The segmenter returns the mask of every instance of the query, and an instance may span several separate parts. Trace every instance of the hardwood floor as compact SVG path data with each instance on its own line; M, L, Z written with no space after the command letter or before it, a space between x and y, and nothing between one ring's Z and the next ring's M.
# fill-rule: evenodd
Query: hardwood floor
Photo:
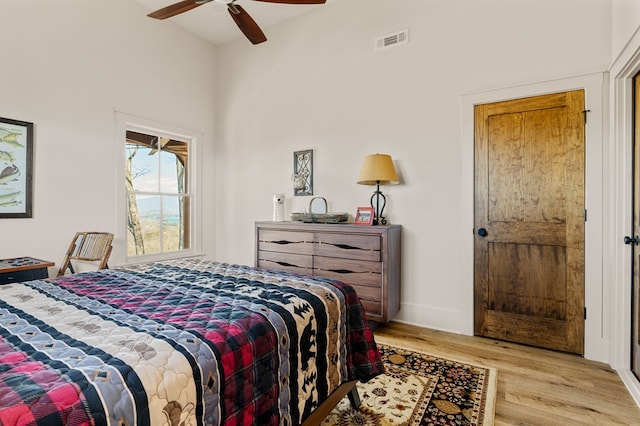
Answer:
M374 334L378 342L398 345L405 348L427 352L431 354L496 368L498 373L495 425L640 425L640 410L615 371L607 365L587 360L579 356L485 338L460 335L426 329L400 323L393 322L376 328Z

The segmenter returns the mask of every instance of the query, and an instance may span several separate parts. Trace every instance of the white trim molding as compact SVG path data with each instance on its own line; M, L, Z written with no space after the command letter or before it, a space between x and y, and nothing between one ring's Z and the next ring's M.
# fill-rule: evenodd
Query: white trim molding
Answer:
M610 255L605 260L605 276L607 281L611 282L612 314L612 344L610 348L611 366L616 369L637 404L640 405L640 383L631 371L631 331L632 311L631 304L632 282L632 261L629 247L622 242L623 236L631 233L633 202L633 129L634 125L633 110L633 77L640 72L640 33L636 32L625 48L616 59L609 71L611 78L610 105L611 103L609 156L606 160L608 167L604 177L609 195L607 213L610 225L609 236L605 250Z

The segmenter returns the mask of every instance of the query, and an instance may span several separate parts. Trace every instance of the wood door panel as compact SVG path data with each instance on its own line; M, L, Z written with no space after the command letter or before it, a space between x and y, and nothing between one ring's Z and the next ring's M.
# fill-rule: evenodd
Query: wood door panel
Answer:
M511 313L499 312L491 310L487 312L486 321L486 334L494 336L499 339L540 347L543 341L545 348L566 351L566 340L564 336L567 334L566 322L562 321L544 318L531 318L530 316Z
M542 110L492 116L488 117L488 151L490 168L488 193L489 199L488 218L490 222L503 222L564 223L566 214L564 185L565 153L564 138L558 134L557 128L561 125L563 108L550 108Z
M474 321L476 334L582 354L584 349L584 121L584 91L574 91L475 106L475 231L484 228L487 232L475 233Z
M505 312L557 320L566 320L566 276L565 269L556 266L566 264L565 247L524 244L505 244L500 243L489 245L488 309L492 311Z
M489 242L510 242L523 244L532 243L544 245L556 245L565 246L567 243L566 228L566 224L546 223L505 222L490 222L485 227L488 233L486 240Z
M568 103L567 99L582 91L563 92L539 96L515 99L511 100L481 105L486 108L489 115L511 114L515 111L520 112L535 111L558 107L565 107Z

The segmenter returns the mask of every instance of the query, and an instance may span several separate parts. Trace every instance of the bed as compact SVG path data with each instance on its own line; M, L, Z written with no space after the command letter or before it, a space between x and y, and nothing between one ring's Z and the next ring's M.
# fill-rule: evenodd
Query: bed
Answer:
M0 286L0 424L83 425L299 425L348 391L356 381L365 381L383 372L382 361L356 292L348 285L326 279L207 261L188 259L138 265Z

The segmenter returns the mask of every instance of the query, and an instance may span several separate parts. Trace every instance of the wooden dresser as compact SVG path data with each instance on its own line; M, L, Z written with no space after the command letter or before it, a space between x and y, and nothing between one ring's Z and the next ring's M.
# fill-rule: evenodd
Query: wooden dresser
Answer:
M255 265L262 268L282 270L303 274L320 276L338 280L354 286L371 321L386 322L394 318L400 307L400 253L401 225L375 226L363 226L348 224L324 224L293 222L255 222L256 242Z

